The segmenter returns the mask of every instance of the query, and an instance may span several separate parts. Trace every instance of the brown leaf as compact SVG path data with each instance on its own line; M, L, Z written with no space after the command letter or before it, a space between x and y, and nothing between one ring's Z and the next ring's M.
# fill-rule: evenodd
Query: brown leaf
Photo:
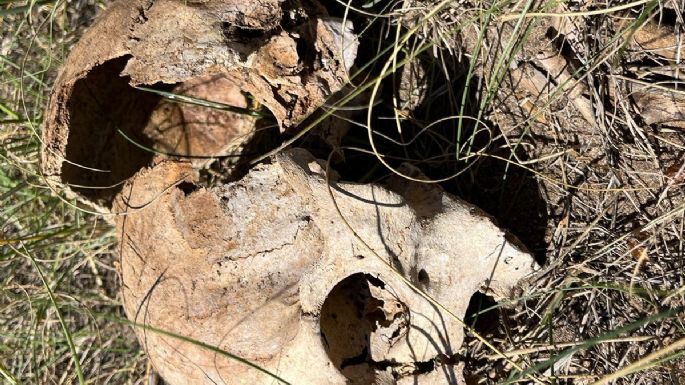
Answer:
M626 242L630 250L630 252L633 258L640 263L644 263L650 259L648 254L647 249L642 243L644 240L641 241L635 238L629 238Z
M674 163L665 170L664 173L665 176L671 179L676 183L683 183L685 180L685 173L684 166L680 163Z
M537 121L543 124L547 124L547 120L545 117L544 113L540 111L540 109L528 98L524 98L520 103L521 107L531 116L535 116Z
M634 33L633 38L635 45L640 49L648 51L653 54L656 54L674 60L684 53L679 53L682 43L678 41L677 36L673 27L668 26L654 22L649 22Z
M681 128L685 128L685 98L679 93L651 87L635 87L631 95L642 117L647 124L658 124Z
M545 70L550 78L554 79L563 92L567 94L569 99L575 106L587 122L591 124L595 123L595 117L592 106L591 101L582 94L590 92L584 83L578 82L574 78L572 74L570 65L566 59L560 53L549 50L544 50L537 54L537 60Z

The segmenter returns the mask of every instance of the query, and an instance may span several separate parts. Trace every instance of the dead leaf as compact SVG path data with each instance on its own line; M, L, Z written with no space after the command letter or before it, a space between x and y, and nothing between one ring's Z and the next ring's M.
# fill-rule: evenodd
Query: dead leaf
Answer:
M682 55L680 49L682 44L679 40L673 27L660 24L656 22L649 22L634 33L633 38L636 48L647 51L652 54L659 55L669 59L675 60Z
M676 91L670 92L666 90L643 86L639 87L628 86L633 89L631 93L632 98L646 124L655 124L681 128L685 128L685 97Z
M681 163L675 163L670 166L664 171L664 175L669 178L675 183L681 183L685 182L685 166Z
M650 260L647 249L643 244L645 240L639 240L635 238L629 238L626 242L630 250L632 257L640 264Z
M570 65L566 59L560 53L549 50L543 50L537 56L537 60L543 67L548 74L549 78L554 79L557 84L561 89L563 93L566 93L569 99L575 106L588 123L594 124L595 118L591 101L582 94L589 93L586 85L576 80L573 76L570 70Z

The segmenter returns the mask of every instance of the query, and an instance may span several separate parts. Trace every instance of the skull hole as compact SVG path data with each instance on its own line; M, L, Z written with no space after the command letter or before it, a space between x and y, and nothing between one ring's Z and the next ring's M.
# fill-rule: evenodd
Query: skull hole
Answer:
M489 340L495 340L508 338L504 330L501 326L506 323L500 318L507 314L498 306L494 298L480 292L476 292L471 298L467 309L464 318L465 323L475 330L479 335ZM466 378L480 378L482 375L481 369L490 365L485 357L474 356L469 354L463 358L465 364L463 373ZM468 346L478 341L473 333L467 333L464 339L464 346ZM493 374L504 376L505 374L501 373L501 368L494 368Z
M397 322L408 317L408 309L399 301L393 301L383 282L370 274L356 273L344 279L333 288L325 300L321 310L320 324L323 343L330 360L343 375L353 384L376 384L377 371L393 366L393 362L382 360L375 361L373 352L382 350L387 347L373 347L374 341L387 341L388 337L374 338L377 333L388 335L391 342L400 338L406 333L407 322Z
M199 186L193 183L185 181L184 181L175 186L183 192L186 197L196 191L199 187Z
M497 303L492 297L477 291L471 298L464 318L465 322L481 335L488 336L494 336L501 337L500 332L498 329L501 324L500 315L500 309L497 305Z
M144 150L140 146L149 147L152 143L140 135L147 123L149 116L162 98L158 95L140 90L129 85L129 78L120 75L130 57L124 56L106 62L92 69L87 75L76 82L68 101L69 131L65 156L67 160L62 163L61 177L63 182L71 185L73 190L94 201L109 204L121 187L120 183L126 180L151 161L154 153ZM161 89L171 90L171 86L164 85ZM123 137L122 132L131 139Z
M161 94L129 85L130 77L121 75L131 56L127 55L107 61L91 69L87 75L77 80L67 101L68 138L60 173L62 182L87 199L108 208L115 196L121 189L123 183L142 168L151 164L153 157L160 153L173 157L191 160L196 168L203 168L216 159L219 168L234 168L238 152L257 151L261 154L275 145L264 137L277 137L278 129L272 122L270 113L261 108L260 119L243 111L251 109L251 96L245 94L233 80L222 75L201 76L176 84L156 84L144 86L161 92ZM179 102L175 99L164 99L164 92L189 96L190 102ZM202 99L211 102L204 106ZM223 174L221 169L214 174Z
M430 283L430 278L428 274L425 269L420 269L417 277L420 284L424 287L428 287Z

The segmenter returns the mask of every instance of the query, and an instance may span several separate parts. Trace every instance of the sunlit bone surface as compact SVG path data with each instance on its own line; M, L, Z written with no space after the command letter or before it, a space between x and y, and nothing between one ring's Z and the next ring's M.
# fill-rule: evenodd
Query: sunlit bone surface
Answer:
M153 160L154 150L184 156L219 156L245 145L255 130L255 117L209 108L171 103L149 89L177 93L241 108L263 108L283 131L288 131L324 104L328 98L345 85L357 53L358 42L351 21L330 17L318 1L242 0L119 0L113 2L76 44L62 67L54 85L46 111L42 138L43 146L41 167L47 181L71 198L76 198L100 212L109 213L114 195L120 191L122 183Z
M293 384L463 384L461 369L453 356L463 341L463 327L453 315L462 318L473 293L485 288L497 298L507 297L518 280L534 270L534 259L478 209L434 187L397 180L389 184L398 194L380 185L331 182L329 189L322 162L300 148L279 154L268 164L258 166L238 182L207 189L193 184L190 164L165 161L137 173L115 199L115 210L129 213L118 218L125 309L130 320L181 335L238 356ZM155 368L170 385L195 384L271 384L277 381L270 375L224 354L147 329L135 329ZM418 288L451 312L452 316L419 293Z

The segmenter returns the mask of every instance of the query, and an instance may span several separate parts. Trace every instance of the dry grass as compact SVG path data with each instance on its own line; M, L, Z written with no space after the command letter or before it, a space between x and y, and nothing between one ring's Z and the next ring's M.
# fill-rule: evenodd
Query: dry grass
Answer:
M365 164L363 174L340 170L348 179L375 180L390 174L384 167L367 168L376 159L366 137L371 131L376 152L415 163L448 190L484 208L526 244L544 266L508 304L492 304L484 297L475 297L469 322L475 322L476 331L509 356L505 361L471 334L463 350L470 384L530 382L507 361L512 360L545 383L685 384L683 351L685 292L685 259L682 240L685 223L685 111L680 72L680 46L685 6L675 1L589 2L444 2L420 0L377 4L340 1L335 11L354 20L366 41L354 84L366 90L342 101L374 106L343 118L353 122L350 136L344 144L348 169ZM114 320L123 315L117 298L118 285L111 229L101 220L78 212L46 189L38 171L40 119L52 79L69 48L105 2L95 1L50 2L25 9L26 1L0 1L0 244L2 292L0 303L0 373L8 383L75 383L81 375L88 383L147 384L146 363L128 326ZM398 90L402 65L421 65L428 81L413 88L426 96L416 109L405 110ZM73 359L73 350L79 358L80 372ZM640 33L655 30L645 40Z
M118 282L112 250L113 240L112 230L100 219L83 215L55 196L45 185L38 170L40 143L35 131L40 129L42 113L51 83L68 50L101 7L102 2L74 1L56 7L52 5L36 6L30 10L6 14L26 2L0 2L0 175L0 348L0 383L45 384L75 384L82 378L90 383L125 384L145 384L146 362L129 327L104 317L123 317L118 297ZM79 357L80 370L77 369L74 353Z

